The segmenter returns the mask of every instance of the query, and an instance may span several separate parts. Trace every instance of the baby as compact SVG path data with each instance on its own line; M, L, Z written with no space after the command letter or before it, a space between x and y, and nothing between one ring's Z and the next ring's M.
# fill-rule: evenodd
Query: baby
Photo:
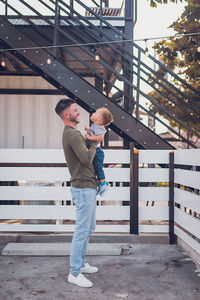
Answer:
M99 185L97 194L100 194L100 196L104 196L102 195L107 191L109 187L109 183L105 180L105 174L103 170L104 154L103 150L100 146L100 142L102 142L105 134L106 132L105 126L107 126L113 122L114 120L112 115L110 111L103 107L98 109L92 115L90 119L94 123L89 127L85 126L85 131L87 131L87 134L85 134L85 138L90 141L90 140L99 142L99 144L96 149L96 154L93 161L93 165L99 181Z

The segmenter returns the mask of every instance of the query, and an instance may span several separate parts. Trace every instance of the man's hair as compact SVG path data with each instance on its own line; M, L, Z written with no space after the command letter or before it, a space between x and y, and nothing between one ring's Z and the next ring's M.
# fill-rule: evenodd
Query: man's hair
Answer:
M106 126L113 122L114 120L113 116L109 110L107 108L103 107L101 108L102 110L102 115L103 121L103 125Z
M56 113L60 116L61 116L62 112L67 108L71 106L73 104L77 102L73 99L69 98L67 99L61 99L57 104L55 108Z

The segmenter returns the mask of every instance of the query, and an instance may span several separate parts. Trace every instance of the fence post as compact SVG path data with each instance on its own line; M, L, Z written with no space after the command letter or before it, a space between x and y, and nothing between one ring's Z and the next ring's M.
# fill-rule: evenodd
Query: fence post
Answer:
M175 244L174 226L174 151L171 151L169 154L169 243L171 244Z
M139 152L138 150L134 150L134 142L130 143L130 234L134 234L138 235L138 162Z

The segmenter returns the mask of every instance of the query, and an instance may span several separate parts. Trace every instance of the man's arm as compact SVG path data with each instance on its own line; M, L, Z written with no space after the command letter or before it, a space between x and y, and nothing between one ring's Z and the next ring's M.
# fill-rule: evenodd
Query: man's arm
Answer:
M91 141L95 141L99 143L103 141L104 135L97 135L91 134L93 135L85 134L85 138Z
M78 158L82 164L87 165L92 164L92 162L96 153L96 147L98 143L95 141L91 141L91 142L88 149L85 143L85 141L82 135L77 131L78 132L74 132L70 137L70 144L73 150Z

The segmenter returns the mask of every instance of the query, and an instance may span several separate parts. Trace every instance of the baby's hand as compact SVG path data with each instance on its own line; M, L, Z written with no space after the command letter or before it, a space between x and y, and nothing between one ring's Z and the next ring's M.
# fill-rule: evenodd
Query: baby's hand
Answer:
M93 133L94 132L89 133L92 135L86 134L84 135L86 139L90 140L94 140L95 136Z
M85 131L88 131L89 129L88 125L87 127L86 125L84 128Z

